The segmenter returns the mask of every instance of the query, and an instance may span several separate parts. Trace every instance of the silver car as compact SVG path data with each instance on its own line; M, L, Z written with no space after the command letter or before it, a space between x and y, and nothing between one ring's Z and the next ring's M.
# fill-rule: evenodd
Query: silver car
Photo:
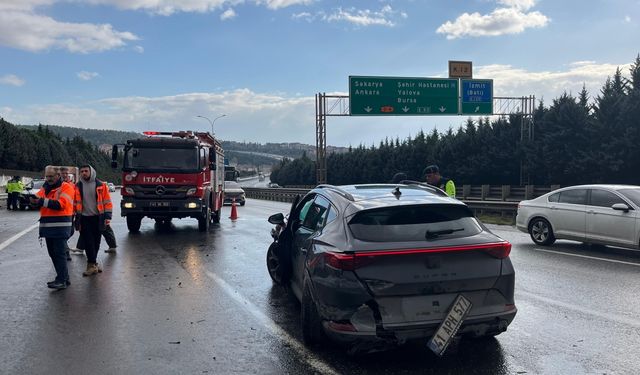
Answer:
M559 189L534 199L520 202L516 219L516 225L519 230L529 233L534 243L541 245L552 245L556 239L566 239L590 243L623 247L636 249L640 248L640 186L624 185L581 185Z

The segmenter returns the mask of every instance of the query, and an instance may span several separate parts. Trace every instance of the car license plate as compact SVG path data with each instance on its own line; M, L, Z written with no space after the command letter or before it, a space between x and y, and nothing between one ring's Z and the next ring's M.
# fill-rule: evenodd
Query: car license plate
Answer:
M153 207L169 207L169 202L150 202L150 206Z
M461 326L464 320L471 309L472 305L470 301L462 295L459 294L451 306L444 320L429 341L428 346L433 352L441 357Z

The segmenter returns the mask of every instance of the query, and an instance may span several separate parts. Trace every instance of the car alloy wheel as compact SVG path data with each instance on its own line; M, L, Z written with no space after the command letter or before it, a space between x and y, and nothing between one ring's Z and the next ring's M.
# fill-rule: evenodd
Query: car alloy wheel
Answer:
M282 265L278 256L276 252L277 247L279 246L277 242L273 242L270 246L267 252L266 260L268 272L271 278L275 284L279 285L283 285L282 274Z
M531 224L529 230L530 235L532 239L536 244L541 245L551 245L555 240L551 226L547 220L540 218L536 218Z

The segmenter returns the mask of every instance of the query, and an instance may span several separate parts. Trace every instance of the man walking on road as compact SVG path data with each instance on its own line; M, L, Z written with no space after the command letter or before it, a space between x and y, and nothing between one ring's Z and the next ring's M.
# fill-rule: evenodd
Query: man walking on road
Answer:
M87 260L87 267L82 276L90 276L98 273L102 271L97 262L97 254L100 246L101 234L110 223L112 216L112 204L107 184L96 178L96 171L89 165L80 166L80 180L77 184L75 200L75 212L80 218L80 235L83 239Z
M65 289L70 285L64 247L64 244L71 234L72 229L73 211L73 197L74 191L71 185L63 183L58 168L47 166L45 170L45 182L40 190L36 193L37 198L30 198L30 203L35 206L40 208L41 215L39 229L39 236L45 238L47 249L56 271L56 276L55 280L47 283L48 287L54 289Z

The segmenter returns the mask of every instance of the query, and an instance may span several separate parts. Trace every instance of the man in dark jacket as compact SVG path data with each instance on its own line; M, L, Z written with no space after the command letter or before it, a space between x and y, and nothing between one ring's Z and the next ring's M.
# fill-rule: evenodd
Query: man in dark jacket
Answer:
M424 169L423 174L425 177L428 184L437 187L446 192L447 195L455 199L456 192L456 188L454 183L452 179L446 178L440 175L439 167L436 165L429 165Z

